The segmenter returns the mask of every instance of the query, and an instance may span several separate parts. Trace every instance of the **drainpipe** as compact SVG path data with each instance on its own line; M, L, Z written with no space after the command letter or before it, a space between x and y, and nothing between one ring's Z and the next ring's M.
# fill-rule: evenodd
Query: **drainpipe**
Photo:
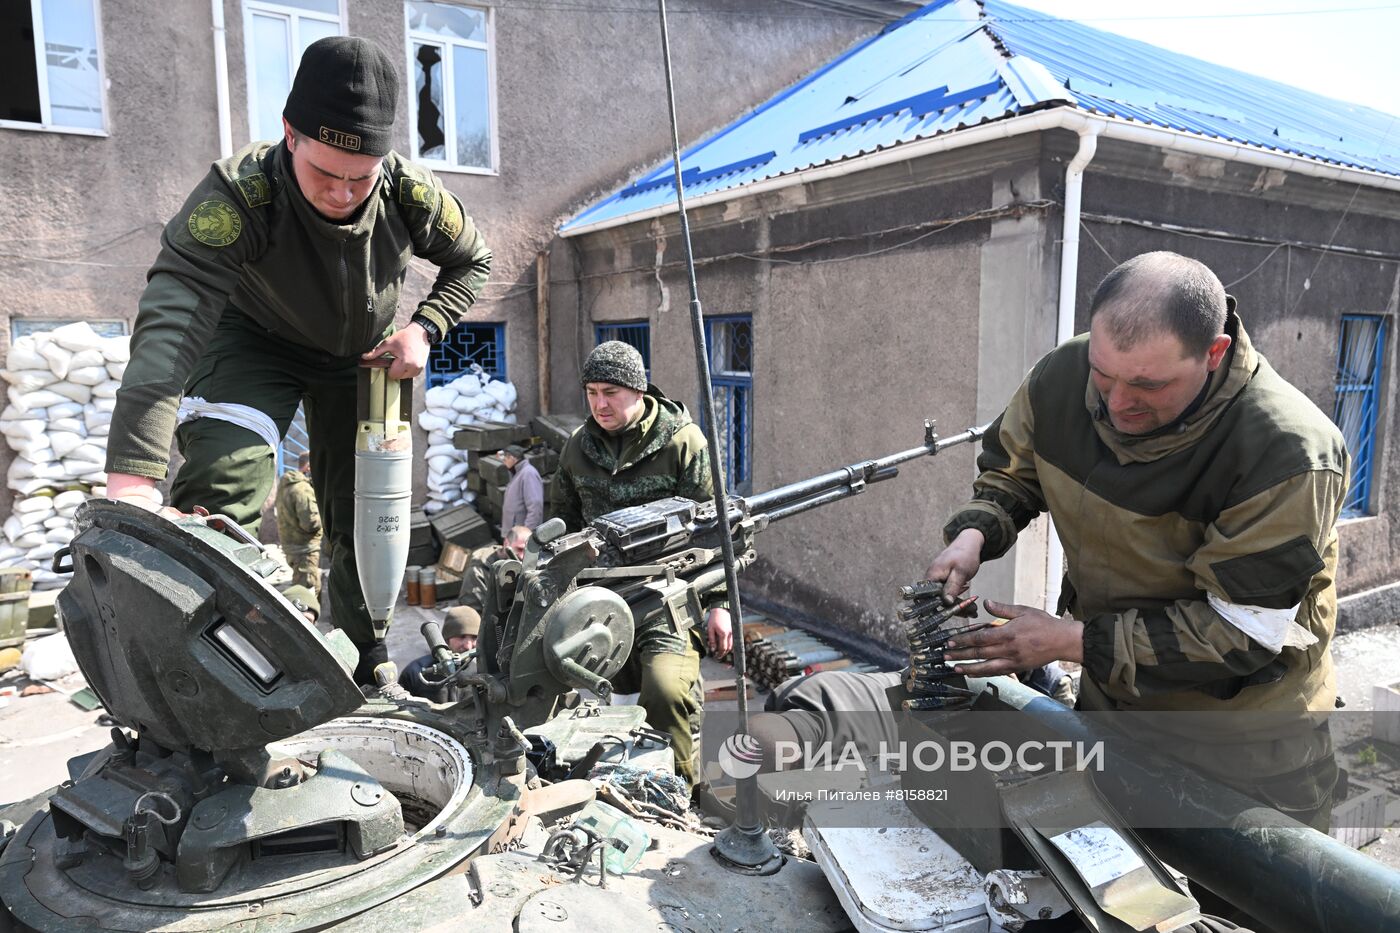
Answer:
M1079 249L1082 188L1084 171L1095 155L1098 136L1103 130L1103 123L1092 121L1080 130L1078 149L1066 169L1058 309L1055 341L1058 346L1074 336ZM1063 575L1064 551L1052 519L1049 526L1046 567L1045 610L1053 614L1058 606Z
M220 157L225 158L232 154L232 139L227 60L227 46L224 9L224 0L211 0L212 26L214 49L214 63L219 137Z

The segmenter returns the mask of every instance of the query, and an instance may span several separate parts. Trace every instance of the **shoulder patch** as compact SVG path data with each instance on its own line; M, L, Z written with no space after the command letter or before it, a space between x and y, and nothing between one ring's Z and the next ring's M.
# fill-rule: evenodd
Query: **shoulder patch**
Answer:
M262 171L234 179L237 187L245 202L249 208L255 208L271 202L271 187L267 177Z
M212 247L225 247L236 241L241 233L242 220L235 209L224 201L211 199L201 203L191 212L187 224L190 234L198 241Z
M456 240L463 230L463 217L460 205L455 197L449 193L444 193L441 199L441 207L436 225L439 230L452 240Z
M401 176L399 180L398 199L403 204L431 210L436 207L438 198L436 188L430 183L406 176Z

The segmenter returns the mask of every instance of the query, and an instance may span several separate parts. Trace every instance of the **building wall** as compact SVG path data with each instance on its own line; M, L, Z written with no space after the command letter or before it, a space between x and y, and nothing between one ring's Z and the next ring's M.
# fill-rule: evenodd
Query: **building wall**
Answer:
M1075 149L1074 134L1055 133L954 152L696 209L691 215L701 295L707 313L753 313L755 349L754 489L759 491L840 465L916 445L923 417L937 417L943 434L995 418L1033 363L1053 345L1058 297L1064 167ZM1400 198L1303 177L1209 162L1103 141L1083 185L1085 217L1076 295L1079 330L1085 329L1091 291L1113 264L1150 249L1170 249L1202 259L1230 286L1252 339L1280 372L1330 415L1341 312L1390 314L1389 367L1394 370ZM970 491L974 451L966 448L905 466L899 479L873 487L859 497L786 522L759 540L760 561L748 575L746 591L786 603L831 625L893 643L894 586L918 578L941 546L941 525ZM575 281L554 286L556 314L571 301L579 315L568 328L578 346L559 354L586 354L597 321L650 321L654 381L693 407L697 394L676 221L669 217L573 238ZM1397 486L1392 376L1386 375L1374 516L1343 523L1339 585L1343 595L1400 579L1389 500ZM1047 521L1028 527L1013 553L983 569L975 588L980 595L1039 605L1061 568L1048 566ZM970 222L911 243L923 223L1014 203L1028 206L1018 213ZM577 395L577 369L555 358L556 385ZM1391 256L1345 257L1300 245L1329 243ZM1126 223L1124 219L1201 228L1195 235Z
M916 447L923 442L923 419L934 418L945 437L996 415L978 399L982 384L1010 393L1053 330L1053 292L1048 299L1042 262L1047 236L1043 209L991 220L963 219L994 206L1038 201L1038 142L1021 139L963 158L896 166L697 210L691 216L701 297L707 314L751 313L754 338L753 490L763 491L841 466ZM785 520L759 537L759 563L745 576L746 592L788 605L846 631L893 644L896 586L921 578L942 543L941 529L948 516L969 494L976 448L969 445L902 466L898 478L872 486L860 496ZM674 217L577 237L579 279L571 296L580 310L580 348L591 348L594 323L644 319L651 324L653 382L694 409L699 393L686 305L689 296ZM1023 549L1039 555L1040 571L1018 574L1014 560L989 571L978 591L1005 600L1023 593L1029 581L1044 589L1043 532L1030 531ZM553 290L561 306L570 286Z
M219 153L211 11L207 1L159 5L128 0L100 0L110 135L104 138L0 128L6 167L0 186L0 228L8 232L0 249L0 273L7 285L0 315L61 318L133 318L161 229ZM520 409L525 418L537 412L535 255L550 244L557 221L647 167L637 161L639 153L660 153L669 139L657 20L652 9L602 0L577 0L550 10L533 3L484 0L494 11L500 173L496 175L443 174L483 231L495 254L492 279L470 319L506 323L507 373L520 389ZM698 0L671 17L671 32L682 138L695 138L833 57L877 26L866 20L771 0L758 0L739 12L726 0ZM405 69L404 4L398 0L345 0L350 33L376 38ZM224 0L234 149L249 141L242 2ZM431 285L432 267L414 268L408 275L402 319ZM407 81L400 101L397 150L408 152ZM0 335L0 352L8 345L9 326ZM8 465L8 450L0 452L0 469Z

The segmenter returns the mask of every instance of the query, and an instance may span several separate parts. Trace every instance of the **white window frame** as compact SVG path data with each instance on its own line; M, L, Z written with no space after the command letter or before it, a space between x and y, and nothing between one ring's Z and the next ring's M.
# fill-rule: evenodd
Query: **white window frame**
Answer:
M105 68L105 57L100 0L90 0L94 23L98 60L98 71L102 113L102 128L74 127L53 123L49 95L47 61L43 19L43 0L30 0L35 46L35 61L40 105L41 123L0 119L0 128L101 137L109 137L109 106Z
M289 22L288 37L288 61L292 63L292 72L288 80L294 79L299 58L301 21L305 19L335 25L339 35L347 35L347 0L338 0L338 14L334 16L269 0L243 0L243 35L245 68L247 91L247 120L249 139L254 140L260 138L255 121L259 110L256 74L255 57L252 53L253 17L255 13L282 18Z
M416 33L409 27L409 4L404 1L405 58L409 80L407 90L409 107L408 130L411 159L438 172L498 176L500 163L496 89L495 20L495 7L466 3L452 3L448 0L426 0L432 2L466 7L484 13L486 20L486 42L481 42L447 37L434 33ZM446 150L450 158L440 160L423 158L420 153L417 126L417 96L415 88L417 66L414 55L414 43L432 45L444 50L453 45L485 51L487 61L490 167L457 165L452 160L456 147L455 83L452 74L454 56L443 54L443 95L445 122L444 130Z

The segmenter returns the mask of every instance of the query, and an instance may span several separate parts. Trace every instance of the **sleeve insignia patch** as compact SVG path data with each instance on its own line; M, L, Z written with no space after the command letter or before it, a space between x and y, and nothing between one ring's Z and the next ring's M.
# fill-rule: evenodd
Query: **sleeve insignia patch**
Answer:
M271 189L267 176L260 172L237 178L235 182L239 191L249 208L255 208L271 202Z
M234 208L224 201L216 200L208 200L199 204L190 214L187 225L191 235L200 242L213 247L225 247L236 241L241 233L242 220Z
M448 237L455 241L461 233L463 228L463 217L460 205L455 196L445 193L442 199L441 209L436 225L439 230Z
M435 188L429 183L406 176L400 176L398 197L402 204L419 207L424 209L431 210L436 206L437 196Z

